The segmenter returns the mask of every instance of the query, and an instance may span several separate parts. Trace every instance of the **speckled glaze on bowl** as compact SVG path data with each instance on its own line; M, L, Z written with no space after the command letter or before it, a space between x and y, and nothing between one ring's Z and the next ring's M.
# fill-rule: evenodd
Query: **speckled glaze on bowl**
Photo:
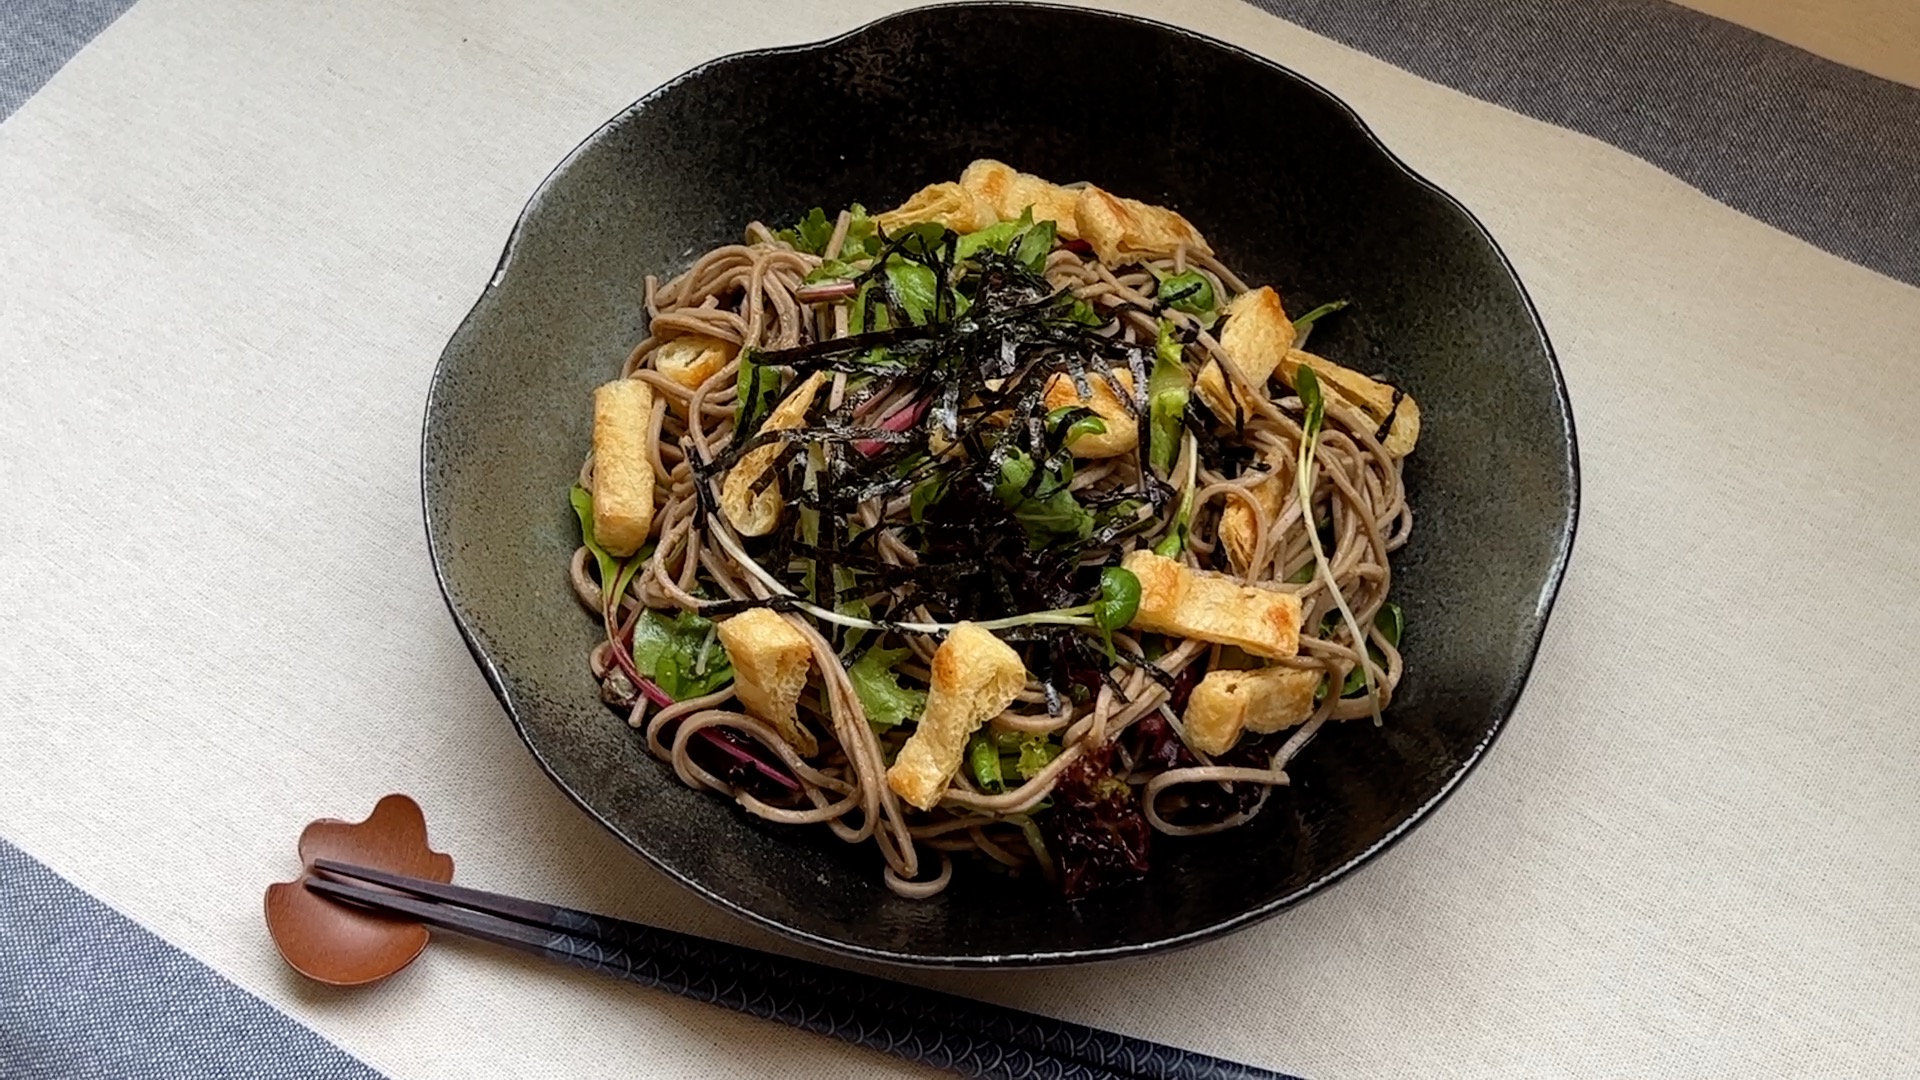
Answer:
M1244 51L1157 23L1076 9L998 4L926 8L885 19L825 43L720 58L649 94L586 140L534 194L481 298L446 347L433 380L424 429L423 484L430 549L448 603L481 668L541 766L588 813L677 880L725 908L799 940L868 959L941 966L1056 964L1138 954L1197 941L1269 916L1354 870L1430 812L1484 754L1522 691L1573 540L1579 486L1571 415L1555 360L1526 294L1494 242L1466 209L1400 164L1345 105L1308 80ZM1395 595L1407 608L1406 675L1382 730L1359 722L1327 729L1290 770L1294 781L1250 826L1209 838L1158 842L1149 879L1076 905L971 866L936 900L902 901L880 885L878 855L814 829L773 828L681 785L601 703L582 659L600 631L572 596L564 567L578 535L565 495L590 439L589 390L612 375L643 331L642 276L677 272L700 250L737 239L747 220L791 221L812 206L886 206L985 155L1058 180L1083 179L1185 212L1249 281L1276 284L1296 311L1342 296L1354 304L1316 335L1316 350L1407 386L1422 402L1422 443L1406 467L1418 526L1396 563ZM1061 101L1126 101L1125 109L1069 110Z

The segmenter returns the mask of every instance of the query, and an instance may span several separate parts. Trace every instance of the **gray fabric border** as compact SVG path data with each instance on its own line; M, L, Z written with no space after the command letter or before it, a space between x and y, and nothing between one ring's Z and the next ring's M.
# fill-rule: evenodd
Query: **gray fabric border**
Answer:
M13 1080L218 1080L265 1077L293 1080L381 1080L378 1074L322 1037L75 887L10 843L0 839L0 1076Z
M71 57L134 4L135 0L0 0L0 120L4 120L52 77Z
M1602 139L1659 167L1717 200L1843 258L1920 287L1920 91L1813 55L1791 45L1703 13L1658 0L1247 0L1263 10L1433 81L1534 118Z

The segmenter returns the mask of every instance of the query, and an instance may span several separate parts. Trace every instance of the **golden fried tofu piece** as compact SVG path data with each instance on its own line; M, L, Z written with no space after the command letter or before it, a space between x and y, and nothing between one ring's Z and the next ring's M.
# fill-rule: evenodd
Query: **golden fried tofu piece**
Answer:
M1295 349L1288 352L1278 365L1279 374L1291 387L1300 363L1308 364L1315 372L1325 397L1338 399L1362 412L1377 423L1385 423L1390 415L1393 423L1381 441L1385 449L1396 458L1405 456L1413 450L1418 438L1420 417L1418 405L1411 396L1398 391L1394 387L1311 353Z
M1286 358L1296 339L1296 331L1277 294L1272 288L1264 286L1239 295L1229 304L1219 339L1222 349L1254 388L1264 388L1269 377ZM1235 399L1229 396L1231 380L1218 362L1209 360L1196 379L1196 390L1208 407L1224 423L1231 424L1244 407L1236 408Z
M1102 261L1112 266L1172 255L1180 246L1209 255L1213 251L1194 226L1179 214L1169 209L1114 195L1090 184L1081 190L1074 206L1077 235L1088 242Z
M1276 666L1258 670L1237 673L1248 676L1251 691L1257 699L1246 715L1245 729L1256 734L1268 734L1286 729L1303 722L1312 715L1315 707L1314 694L1325 677L1324 672L1308 669L1299 669Z
M772 442L749 451L738 459L723 481L720 507L736 530L747 537L765 535L777 525L784 506L784 499L777 479L755 491L761 479L781 455L784 443ZM816 395L828 378L825 372L815 372L788 393L772 411L762 429L767 431L790 430L802 425Z
M994 207L985 200L977 198L956 182L944 182L930 185L922 189L900 206L875 216L874 220L882 229L890 232L904 226L932 221L960 233L974 232L997 223L998 217Z
M1298 335L1273 289L1264 287L1243 294L1230 303L1219 344L1252 385L1264 389L1269 378L1276 373L1291 387L1300 363L1310 364L1318 376L1323 395L1361 411L1378 423L1384 423L1390 414L1394 420L1381 442L1394 457L1402 457L1413 450L1419 432L1419 408L1413 398L1388 385L1318 356L1292 347ZM1196 389L1204 402L1224 422L1231 422L1238 412L1229 379L1218 363L1209 361L1196 380Z
M1240 499L1230 498L1224 501L1217 535L1227 551L1230 563L1238 572L1245 573L1253 562L1256 525L1253 510ZM1264 511L1269 523L1274 520L1284 503L1287 490L1295 482L1292 463L1268 457L1269 470L1266 475L1248 486L1249 493Z
M1084 458L1103 458L1132 452L1138 444L1138 419L1114 393L1115 384L1130 398L1135 388L1131 372L1124 368L1115 368L1111 370L1112 382L1092 372L1086 377L1091 398L1082 398L1071 374L1059 373L1049 379L1043 390L1045 408L1049 411L1068 406L1085 406L1092 409L1106 425L1105 432L1079 435L1069 446L1074 456Z
M1250 654L1273 659L1293 656L1298 650L1298 636L1303 610L1298 596L1243 583L1225 574L1192 569L1177 561L1137 548L1123 561L1123 567L1135 574L1141 585L1141 600L1130 625L1135 630L1161 633L1236 646Z
M1020 172L1001 162L990 159L978 159L970 164L960 177L960 186L976 198L991 206L1001 221L1017 221L1025 210L1031 208L1033 221L1055 221L1057 236L1066 239L1076 239L1079 235L1076 214L1079 191L1056 184L1030 173Z
M1314 710L1314 694L1322 679L1321 671L1273 667L1250 670L1217 670L1209 672L1193 689L1182 721L1188 743L1208 755L1223 754L1237 742L1244 730L1263 735L1282 730L1306 720Z
M593 466L593 530L596 541L610 554L621 557L632 555L645 544L654 516L654 474L649 447L654 397L651 386L636 380L620 379L597 388L594 395Z
M935 651L930 666L930 686L925 711L887 773L889 787L909 804L926 811L936 806L960 767L969 738L987 721L1005 710L1024 686L1028 675L1016 651L989 632L972 623L959 623Z
M801 756L811 756L819 750L815 735L797 721L797 703L808 678L812 648L805 636L778 613L757 607L717 623L716 631L734 669L736 696L749 713L769 723Z
M738 352L739 345L720 339L697 334L673 338L657 347L652 354L652 366L656 371L689 390L695 389L728 364Z

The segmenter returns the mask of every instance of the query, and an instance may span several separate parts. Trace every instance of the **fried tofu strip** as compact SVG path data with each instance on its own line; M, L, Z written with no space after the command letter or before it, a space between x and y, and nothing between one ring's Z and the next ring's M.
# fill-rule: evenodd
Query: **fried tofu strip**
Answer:
M1181 248L1212 255L1211 247L1193 225L1174 210L1115 195L1093 185L1076 188L1064 187L992 159L978 159L966 167L958 183L946 182L926 186L901 205L874 218L881 229L891 231L907 225L933 221L961 233L975 232L1003 220L1016 220L1030 207L1035 220L1053 220L1060 238L1086 240L1105 263L1116 265L1172 255Z
M1076 207L1080 194L1078 190L1055 184L1033 174L1020 172L1001 162L990 159L978 159L970 164L960 177L960 186L976 198L991 206L1000 221L1017 221L1029 207L1034 221L1053 220L1056 225L1056 236L1070 240L1078 238Z
M1045 407L1048 411L1069 406L1084 406L1093 410L1106 426L1105 432L1079 435L1070 445L1072 455L1083 458L1103 458L1129 453L1138 445L1138 419L1114 393L1115 384L1130 398L1135 388L1131 372L1124 368L1115 368L1111 370L1112 383L1096 374L1089 374L1087 380L1090 397L1082 399L1072 376L1066 373L1056 374L1049 379L1043 390Z
M1264 286L1238 296L1229 307L1220 336L1221 347L1252 386L1263 388L1275 373L1292 388L1299 365L1306 363L1314 369L1326 398L1354 408L1383 426L1392 421L1382 438L1383 447L1396 459L1413 451L1419 432L1419 407L1412 397L1388 385L1321 357L1295 348L1296 332L1273 289ZM1240 387L1229 387L1229 381L1218 363L1210 361L1196 379L1197 392L1216 416L1229 424L1244 408Z
M1025 684L1028 675L1017 653L990 632L970 623L959 623L933 654L927 707L887 774L889 787L906 802L925 811L936 806L960 767L969 738L986 722L1006 709Z
M1207 254L1213 251L1195 227L1175 211L1114 195L1090 184L1081 190L1075 204L1075 221L1079 237L1087 241L1102 260L1111 266L1171 255L1180 247Z
M761 487L760 480L782 454L783 443L774 442L754 448L743 455L728 472L722 484L721 508L736 530L745 536L760 536L771 532L778 522L784 507L784 499L777 479ZM802 425L816 395L827 379L825 372L815 372L791 391L773 410L762 428L767 431L791 430Z
M1314 694L1323 677L1320 671L1275 667L1252 670L1218 670L1209 672L1192 691L1182 722L1189 745L1209 755L1219 755L1230 749L1246 730L1260 735L1276 732L1304 721L1314 712Z
M1293 656L1298 650L1298 635L1303 613L1298 596L1245 584L1225 574L1188 568L1182 563L1138 548L1127 556L1122 565L1139 579L1142 597L1130 626L1137 630L1161 633L1236 646L1253 655L1275 659Z
M1218 537L1226 549L1230 563L1239 573L1245 573L1254 561L1256 524L1253 510L1238 497L1225 500L1218 528ZM1248 492L1264 511L1268 521L1272 522L1284 504L1286 494L1295 479L1292 464L1269 457L1267 461L1270 471L1262 478L1247 486Z
M595 539L610 554L620 557L631 556L645 544L654 516L654 476L649 446L654 395L650 386L637 380L620 379L597 388L594 395L593 466L593 527Z
M971 233L997 223L998 216L993 206L985 200L977 197L957 182L943 182L926 186L900 206L875 216L874 220L881 229L891 232L905 226L927 222L936 222L958 233Z
M1286 358L1296 339L1296 331L1275 290L1264 286L1237 296L1229 305L1219 339L1222 349L1254 388L1264 388L1271 375ZM1244 400L1231 396L1241 392L1217 361L1209 360L1196 379L1196 391L1214 415L1229 425L1245 410Z
M716 338L694 334L674 338L657 347L652 354L652 367L661 374L689 390L696 389L733 359L739 348L736 344Z
M736 695L748 712L770 724L801 756L811 756L819 751L815 735L797 721L797 703L808 678L812 649L807 639L782 616L770 610L757 607L717 623L716 631L734 669Z
M1420 424L1419 407L1412 397L1394 387L1306 351L1291 349L1276 367L1281 377L1290 386L1294 385L1296 371L1303 362L1313 368L1325 397L1342 401L1382 425L1390 424L1381 440L1383 448L1394 458L1404 457L1413 450L1417 442Z

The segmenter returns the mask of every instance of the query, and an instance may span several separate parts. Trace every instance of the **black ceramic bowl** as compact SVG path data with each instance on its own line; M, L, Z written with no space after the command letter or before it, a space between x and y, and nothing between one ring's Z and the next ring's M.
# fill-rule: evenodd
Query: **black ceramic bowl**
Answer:
M930 965L1051 964L1127 955L1193 942L1267 916L1349 873L1431 811L1485 752L1521 693L1572 541L1578 496L1572 423L1556 364L1527 296L1495 244L1466 209L1400 164L1341 102L1305 79L1248 53L1163 25L1085 10L983 4L911 10L825 43L728 57L694 70L644 98L591 136L540 186L509 241L497 274L443 352L427 407L422 466L430 548L448 603L478 662L542 767L582 808L666 872L727 909L811 944L869 958ZM736 239L747 220L791 221L813 206L886 206L982 155L1180 209L1250 282L1276 284L1295 311L1341 296L1354 303L1316 335L1317 350L1407 387L1422 402L1423 438L1405 473L1418 524L1396 563L1395 594L1407 609L1406 677L1380 730L1363 721L1327 729L1290 769L1294 782L1250 825L1215 837L1158 843L1148 880L1075 905L970 866L934 901L903 901L882 887L878 855L817 830L765 826L725 801L684 788L599 701L583 657L600 632L571 594L564 565L578 541L565 494L590 439L590 389L611 376L643 331L642 276L677 272L698 251Z

